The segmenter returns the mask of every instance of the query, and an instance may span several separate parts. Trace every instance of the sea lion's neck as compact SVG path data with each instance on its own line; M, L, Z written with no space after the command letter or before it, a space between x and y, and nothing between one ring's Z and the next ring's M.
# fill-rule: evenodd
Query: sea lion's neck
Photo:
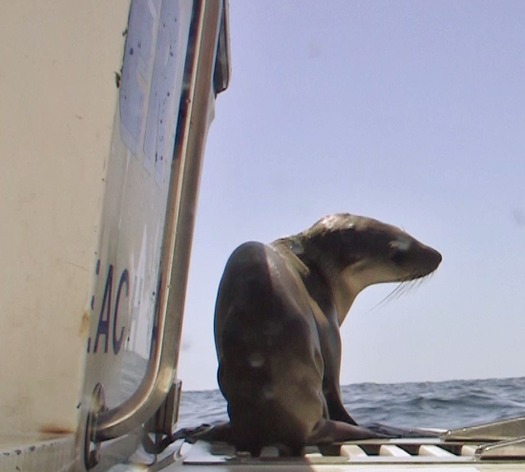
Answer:
M301 280L309 296L319 307L325 319L329 320L330 323L338 323L339 317L332 296L331 290L324 277L316 268L310 264L310 258L305 256L303 244L296 236L291 236L274 241L271 245L279 254L285 258L287 264Z
M358 283L358 279L354 277L352 268L348 268L347 270L343 270L338 273L333 275L333 281L334 279L332 290L333 295L338 314L339 325L342 325L355 299L364 286Z
M356 280L349 271L340 271L335 268L335 264L331 264L326 257L318 254L315 249L310 247L305 251L301 239L294 236L277 240L271 245L281 253L287 253L287 261L296 271L301 278L310 295L318 304L327 317L332 318L334 310L337 317L337 322L340 326L346 317L358 293L365 287L356 286Z
M310 268L313 273L317 273L319 278L324 281L325 289L325 293L329 293L332 304L337 314L338 325L342 325L356 297L363 287L357 285L356 280L349 271L335 271L331 264L323 264L323 262L312 258L305 264Z

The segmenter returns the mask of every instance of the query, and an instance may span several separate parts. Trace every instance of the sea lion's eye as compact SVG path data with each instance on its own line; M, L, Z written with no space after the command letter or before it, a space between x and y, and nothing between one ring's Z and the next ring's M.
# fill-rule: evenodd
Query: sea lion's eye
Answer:
M406 251L395 250L391 253L390 257L391 261L395 263L397 265L401 264L405 258L406 253L404 252Z
M389 242L390 254L390 259L396 264L402 263L406 256L408 250L410 246L410 241L406 240L397 240Z

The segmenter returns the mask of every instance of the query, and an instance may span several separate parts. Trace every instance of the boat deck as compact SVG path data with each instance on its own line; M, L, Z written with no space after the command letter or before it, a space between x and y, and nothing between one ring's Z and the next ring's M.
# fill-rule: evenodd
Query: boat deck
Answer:
M411 438L409 439L371 440L356 441L349 443L328 445L324 447L308 447L303 457L280 457L277 449L272 447L264 448L259 458L245 453L237 453L234 447L219 443L211 444L200 441L194 444L182 443L177 446L177 452L171 456L171 461L176 460L171 465L169 456L148 470L176 471L184 469L199 472L206 470L216 472L229 470L242 471L281 470L308 471L351 471L436 470L450 471L519 470L525 471L525 463L522 458L506 455L509 451L501 451L497 454L491 453L488 447L493 443L461 441L444 441L438 438Z

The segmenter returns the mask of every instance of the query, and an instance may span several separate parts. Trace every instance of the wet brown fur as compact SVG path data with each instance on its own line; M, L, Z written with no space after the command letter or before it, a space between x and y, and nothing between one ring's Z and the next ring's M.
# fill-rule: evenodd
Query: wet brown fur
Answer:
M218 427L214 434L233 443L240 449L258 453L263 446L276 445L297 455L305 445L377 437L375 433L357 425L342 404L339 381L341 352L339 329L358 293L368 285L385 282L403 282L420 278L433 272L441 261L441 255L397 228L369 218L345 214L338 214L323 218L307 230L296 235L280 239L269 245L256 242L245 243L235 250L228 260L220 285L215 312L215 338L219 364L218 379L221 390L227 400L230 423Z

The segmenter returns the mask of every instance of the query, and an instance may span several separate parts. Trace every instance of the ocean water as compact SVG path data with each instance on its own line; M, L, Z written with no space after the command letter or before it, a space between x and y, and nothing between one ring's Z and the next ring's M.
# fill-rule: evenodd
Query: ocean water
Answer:
M343 401L348 411L359 424L379 423L397 427L418 428L437 428L450 429L484 423L510 417L525 416L525 377L518 378L475 380L459 380L439 382L385 384L365 383L342 386ZM227 420L226 403L219 390L208 391L183 391L180 410L178 427L193 427L205 423L211 423Z
M342 387L343 402L347 410L358 423L365 425L375 423L404 428L432 428L451 429L485 423L505 418L525 416L525 377L515 378L472 380L456 380L440 382L399 383L393 384L365 383L347 385ZM183 391L182 395L177 428L195 427L205 423L210 424L227 420L226 403L219 390L196 391ZM122 383L119 398L114 401L119 404L133 393L140 382L146 368L146 361L131 352L124 359Z

